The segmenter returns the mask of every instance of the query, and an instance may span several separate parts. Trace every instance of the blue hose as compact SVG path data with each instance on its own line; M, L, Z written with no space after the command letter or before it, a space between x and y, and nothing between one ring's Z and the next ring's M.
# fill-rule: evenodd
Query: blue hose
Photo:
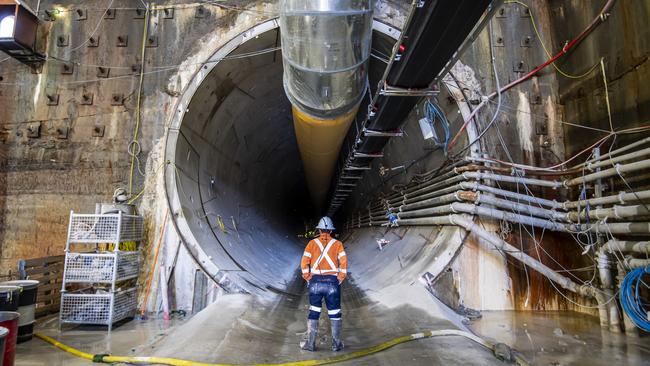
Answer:
M647 332L650 332L650 322L648 319L648 304L641 300L640 289L643 286L647 286L642 279L645 274L650 274L650 266L645 267L637 268L630 271L625 277L621 285L620 297L620 301L623 309L628 316L637 327Z
M435 127L436 121L439 121L442 128L445 136L443 142L434 134L433 140L437 146L443 147L443 151L447 152L447 147L451 138L450 133L450 125L446 117L440 108L428 100L425 103L425 116L431 125L435 132Z

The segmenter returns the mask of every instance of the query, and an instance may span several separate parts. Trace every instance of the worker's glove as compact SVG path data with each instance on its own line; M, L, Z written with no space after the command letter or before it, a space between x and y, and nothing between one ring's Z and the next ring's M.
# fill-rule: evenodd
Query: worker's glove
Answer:
M312 274L310 273L304 273L302 276L305 281L309 282L311 280L312 276Z
M345 274L341 273L340 272L337 276L337 277L339 284L343 284L342 283L345 279Z

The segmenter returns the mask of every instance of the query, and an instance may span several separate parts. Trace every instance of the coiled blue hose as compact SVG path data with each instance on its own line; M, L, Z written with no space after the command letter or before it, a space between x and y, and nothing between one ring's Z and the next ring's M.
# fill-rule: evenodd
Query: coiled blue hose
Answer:
M650 266L649 266L632 269L625 277L621 285L620 297L620 301L623 309L636 326L645 331L650 333L650 322L648 319L648 303L644 303L640 295L640 289L642 286L647 287L649 286L642 279L645 274L650 274Z

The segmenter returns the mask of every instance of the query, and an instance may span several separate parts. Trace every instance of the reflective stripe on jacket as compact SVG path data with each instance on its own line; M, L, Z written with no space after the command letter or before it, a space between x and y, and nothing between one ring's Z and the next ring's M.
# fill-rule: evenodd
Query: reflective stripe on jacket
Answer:
M341 274L343 278L347 272L347 257L342 243L327 234L322 234L317 238L310 241L306 247L302 257L301 264L302 274L308 273L324 275L337 275Z

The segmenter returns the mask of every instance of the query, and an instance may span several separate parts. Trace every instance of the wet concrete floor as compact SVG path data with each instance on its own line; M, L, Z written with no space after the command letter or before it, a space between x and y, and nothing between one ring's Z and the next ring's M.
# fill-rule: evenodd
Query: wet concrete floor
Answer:
M476 333L507 344L521 352L533 365L590 365L594 366L633 365L650 365L650 337L628 337L623 334L615 334L600 328L598 318L591 316L573 312L503 312L482 312L482 318L472 323L471 328Z
M205 362L218 362L239 364L285 362L331 356L328 318L322 315L318 346L321 351L314 353L299 350L298 345L305 335L308 303L305 294L300 296L284 295L272 301L264 301L248 295L226 295L190 319L166 321L158 319L143 321L135 320L116 327L110 335L100 327L79 327L59 333L56 318L41 324L39 330L85 352L143 356L148 355L172 357ZM650 345L647 338L632 340L601 331L596 318L573 313L485 312L483 318L470 326L479 335L511 345L536 365L631 365L650 364ZM417 284L385 294L367 295L351 282L344 285L343 307L345 352L356 351L400 336L425 330L456 329L463 326L445 319L444 310ZM466 339L457 337L440 337L401 344L377 354L339 365L502 365L491 352ZM35 339L18 346L17 366L53 365L78 366L92 363L66 354L39 340ZM387 295L400 297L402 301L387 305L375 300ZM303 290L303 283L297 282L292 292L299 293ZM422 308L422 301L430 301L431 310Z
M326 315L322 314L317 347L320 351L315 353L299 350L299 343L305 337L308 302L306 294L297 297L286 295L279 300L267 304L244 295L233 296L213 305L181 327L173 335L149 347L148 354L175 357L182 353L195 360L210 362L243 363L270 363L328 357L337 354L330 351L330 336L329 321ZM454 324L447 320L412 306L402 306L392 309L379 304L368 297L351 281L344 285L343 301L344 337L347 352L360 350L400 336L432 329L459 329ZM420 365L443 364L457 365L469 363L483 365L491 365L499 363L490 352L468 340L457 337L445 337L435 340L427 340L398 346L393 349L363 359L359 359L340 365L394 365L399 364ZM304 282L300 282L292 292L300 292L304 287ZM174 338L198 340L204 341L184 342ZM425 293L418 284L416 290ZM227 317L222 317L224 306Z

